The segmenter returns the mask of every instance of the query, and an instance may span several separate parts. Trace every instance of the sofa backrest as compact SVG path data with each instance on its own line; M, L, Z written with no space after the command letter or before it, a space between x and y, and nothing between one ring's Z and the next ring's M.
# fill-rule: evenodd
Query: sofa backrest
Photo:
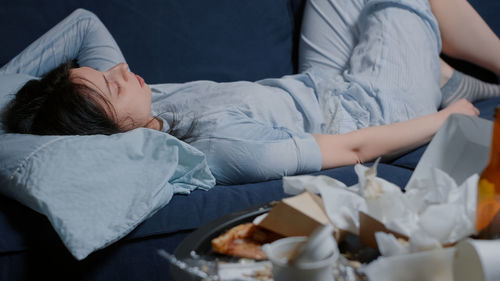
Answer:
M34 40L75 9L80 7L90 10L99 16L116 39L133 71L144 77L148 83L184 82L201 79L219 81L255 80L272 77L279 77L296 71L297 42L304 0L219 0L215 1L197 0L132 0L114 1L92 0L6 0L0 6L0 36L2 43L0 54L0 66L7 62ZM500 8L500 0L469 0L495 32L500 35L500 19L497 15Z
M299 32L300 18L304 0L220 0L214 1L192 0L125 0L121 1L83 0L20 0L16 1L2 1L0 12L0 37L3 41L0 57L0 67L46 31L75 9L80 7L92 11L103 21L120 46L132 70L145 78L148 83L182 82L202 79L219 81L254 80L291 74L295 71L296 38Z

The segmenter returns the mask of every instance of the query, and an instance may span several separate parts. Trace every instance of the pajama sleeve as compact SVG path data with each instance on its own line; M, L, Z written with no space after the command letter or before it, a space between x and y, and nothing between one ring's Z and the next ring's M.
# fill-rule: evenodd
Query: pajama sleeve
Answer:
M91 12L81 9L77 9L39 38L29 45L29 46L0 69L0 74L24 74L36 77L42 76L62 63L71 60L76 59L81 66L88 66L101 71L106 70L118 63L125 61L121 52L113 38L101 21Z
M214 133L207 137L196 140L191 144L206 154L209 166L219 184L235 184L262 181L280 178L284 176L314 172L321 170L321 155L319 147L313 136L304 132L295 132L283 127L274 127L261 123L248 117L243 117L242 114L235 116L227 122L223 121L219 123Z

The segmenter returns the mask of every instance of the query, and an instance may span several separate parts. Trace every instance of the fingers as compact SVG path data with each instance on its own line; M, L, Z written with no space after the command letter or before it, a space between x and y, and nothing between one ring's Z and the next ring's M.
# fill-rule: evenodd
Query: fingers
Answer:
M480 112L479 109L474 106L473 107L475 114L475 116L479 116Z
M471 116L479 116L480 112L472 103L467 100L463 98L463 99L458 100L447 107L444 109L450 114L456 113L460 114L463 114Z
M461 99L461 100L467 108L471 113L471 115L476 116L478 116L480 113L479 109L475 107L472 103L465 99Z

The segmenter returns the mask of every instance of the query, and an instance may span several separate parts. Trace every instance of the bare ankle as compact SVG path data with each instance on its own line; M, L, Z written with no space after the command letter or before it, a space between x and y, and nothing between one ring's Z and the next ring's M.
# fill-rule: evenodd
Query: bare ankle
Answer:
M453 74L454 70L454 69L441 59L440 61L441 63L440 85L440 87L442 87L446 84Z

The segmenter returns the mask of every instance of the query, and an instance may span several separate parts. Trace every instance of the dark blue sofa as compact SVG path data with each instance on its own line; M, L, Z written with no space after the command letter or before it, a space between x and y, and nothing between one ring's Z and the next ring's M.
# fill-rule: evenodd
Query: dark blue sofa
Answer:
M294 73L296 69L297 40L304 0L224 0L214 1L192 0L133 0L113 1L91 0L2 0L0 6L0 36L3 42L0 54L0 65L4 64L36 38L79 6L98 15L115 37L133 71L141 75L148 83L181 82L203 79L219 81L254 80ZM178 244L195 229L217 218L232 212L283 198L280 180L265 182L234 186L217 186L209 191L195 191L189 195L175 195L169 204L139 226L125 238L81 261L75 260L63 245L45 217L10 199L0 196L0 280L62 279L67 280L171 280L169 265L155 251L160 248L173 252ZM422 147L390 163L380 164L378 172L380 176L404 187L425 148ZM500 9L500 2L494 0L470 1L496 32L500 35L500 18L496 17ZM351 185L357 182L353 167L349 166L320 172ZM489 72L458 61L451 61L454 65L485 80L495 81L496 77ZM491 119L493 108L500 103L500 98L477 103L483 117Z

